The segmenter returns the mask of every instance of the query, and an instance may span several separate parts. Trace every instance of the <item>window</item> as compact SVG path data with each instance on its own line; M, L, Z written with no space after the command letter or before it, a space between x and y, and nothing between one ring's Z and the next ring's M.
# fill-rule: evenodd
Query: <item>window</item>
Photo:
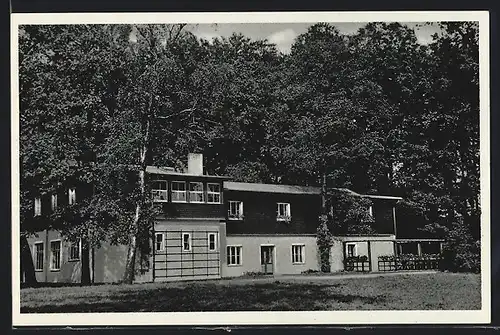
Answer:
M190 185L190 193L189 191L190 196L189 201L195 203L200 203L204 202L203 182L191 182Z
M79 240L70 243L69 252L69 259L70 261L75 260L80 260L81 240Z
M289 221L291 218L290 204L288 203L278 203L277 206L277 220L280 221Z
M346 249L348 259L350 257L358 256L357 255L356 244L354 243L348 243L347 245L346 243Z
M171 184L172 189L171 192L172 202L186 202L186 186L185 182L173 181Z
M369 215L373 217L373 206L370 205L368 211Z
M296 264L300 264L304 263L305 255L304 256L305 249L305 245L292 245L292 263Z
M38 242L34 244L34 250L35 262L34 267L35 265L35 271L43 271L44 263L44 247L43 242Z
M68 204L71 205L75 204L76 202L76 189L74 188L70 188L68 191Z
M62 241L59 240L55 241L51 241L50 244L50 252L51 258L50 262L51 266L50 269L55 271L60 270L61 264L61 242Z
M51 197L51 209L52 211L56 211L56 210L58 206L58 198L57 194L52 194Z
M215 233L209 233L208 238L208 246L210 251L214 251L217 250L217 234Z
M182 234L183 246L183 251L190 251L191 249L191 235L188 233L184 233Z
M207 202L210 203L220 203L221 201L220 184L212 183L208 183L207 186L208 187L207 194L207 198L208 198Z
M167 181L158 180L153 182L152 187L152 197L154 202L167 202L168 200L168 186Z
M41 214L41 199L40 197L36 197L34 200L34 216L40 216Z
M229 201L228 219L232 220L238 220L243 218L243 202L239 201Z
M227 264L230 265L241 265L242 263L241 259L242 257L242 247L240 246L227 246Z
M164 234L162 233L155 233L155 251L164 251L165 248L164 243L165 239L164 238Z

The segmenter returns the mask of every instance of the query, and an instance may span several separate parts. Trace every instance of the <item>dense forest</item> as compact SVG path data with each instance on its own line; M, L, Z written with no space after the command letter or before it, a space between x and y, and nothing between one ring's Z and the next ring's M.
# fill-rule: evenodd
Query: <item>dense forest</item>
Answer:
M240 34L209 40L198 39L182 25L56 25L23 26L19 33L19 80L22 247L26 248L25 235L49 227L61 230L66 236L83 238L84 254L104 240L130 245L125 282L132 281L135 253L155 212L149 204L145 166L151 165L180 167L188 152L202 152L206 158L206 170L213 174L229 175L238 181L310 185L351 189L360 193L396 195L404 198L398 205L398 235L415 237L436 236L446 237L451 269L477 271L479 264L480 211L479 198L479 81L478 24L471 22L443 22L430 44L419 44L413 29L398 23L370 23L351 35L343 35L332 25L318 22L296 38L288 55L266 40L252 40ZM92 193L74 205L61 207L48 218L31 219L33 198L38 194L69 186L76 181L92 184Z

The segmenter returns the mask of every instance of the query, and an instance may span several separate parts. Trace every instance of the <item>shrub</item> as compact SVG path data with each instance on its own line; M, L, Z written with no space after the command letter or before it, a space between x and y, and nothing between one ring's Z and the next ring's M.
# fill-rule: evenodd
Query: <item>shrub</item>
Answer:
M333 238L328 227L328 216L322 214L319 219L320 222L316 232L318 249L319 249L320 257L321 272L330 272L330 250L333 243Z
M447 232L446 242L443 249L443 261L442 265L444 270L456 272L469 272L480 273L480 240L475 241L472 237L469 227L464 224L463 220L460 217Z
M318 273L321 271L310 269L307 270L303 271L302 270L302 274L311 274Z
M245 277L261 277L266 275L265 273L258 271L257 272L249 271L250 272L246 272L242 275Z

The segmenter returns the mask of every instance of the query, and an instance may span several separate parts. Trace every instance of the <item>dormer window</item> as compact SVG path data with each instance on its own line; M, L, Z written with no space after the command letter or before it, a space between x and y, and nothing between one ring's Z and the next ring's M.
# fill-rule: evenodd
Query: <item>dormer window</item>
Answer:
M186 202L186 184L185 182L177 181L172 181L171 186L171 194L172 202Z
M190 182L189 185L190 185L190 189L189 196L190 196L189 201L192 203L203 203L204 201L204 194L203 183L201 182Z
M41 199L40 197L36 197L34 200L34 216L40 216L41 214Z
M230 220L241 220L243 217L243 202L241 201L229 201L228 218Z
M167 181L159 180L155 181L153 181L151 193L152 193L152 197L154 202L167 202L168 200L168 185Z
M291 213L290 204L288 203L278 203L277 206L277 221L290 221L291 219Z
M221 197L220 184L218 183L208 183L207 186L207 202L209 203L213 203L217 204L221 202Z
M71 205L75 204L76 202L76 189L74 188L70 188L68 191L68 204Z

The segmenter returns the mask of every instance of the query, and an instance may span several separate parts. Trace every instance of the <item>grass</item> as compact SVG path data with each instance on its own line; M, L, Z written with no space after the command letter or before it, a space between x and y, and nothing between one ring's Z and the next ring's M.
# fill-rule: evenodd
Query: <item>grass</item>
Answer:
M282 279L267 278L251 280L234 279L228 280L165 283L152 283L128 285L100 285L89 287L51 287L29 288L21 290L21 313L116 312L221 311L347 310L458 310L481 309L480 276L471 274L434 273L432 274L408 274L392 276L357 278L312 278L304 276Z

